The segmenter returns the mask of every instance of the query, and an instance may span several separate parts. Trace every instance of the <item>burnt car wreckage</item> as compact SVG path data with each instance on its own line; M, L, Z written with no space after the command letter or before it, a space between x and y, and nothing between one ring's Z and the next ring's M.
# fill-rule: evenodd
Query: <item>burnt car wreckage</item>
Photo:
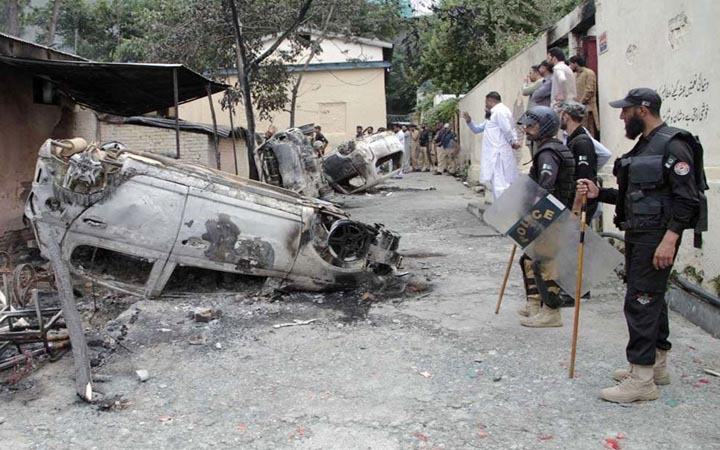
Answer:
M350 194L362 192L384 182L387 178L399 172L401 168L403 155L403 146L393 133L387 132L368 136L363 139L344 142L338 148L321 159L317 157L311 143L307 141L304 135L308 132L302 128L293 128L275 134L256 150L257 166L263 182L295 191L311 197L324 197L329 191L328 185L338 192L344 194Z
M82 324L73 299L71 273L113 289L150 298L159 296L177 266L187 266L218 271L266 277L277 280L286 288L309 290L334 289L368 284L377 286L395 276L400 260L398 252L399 236L380 225L370 225L351 220L345 212L328 202L303 196L292 191L230 175L222 172L156 155L130 151L121 147L88 145L81 139L62 142L47 140L40 149L31 193L26 205L26 216L30 219L41 253L51 262L75 356L77 393L85 400L93 399ZM82 255L98 249L134 260L148 269L143 284L133 284L97 275L83 265Z

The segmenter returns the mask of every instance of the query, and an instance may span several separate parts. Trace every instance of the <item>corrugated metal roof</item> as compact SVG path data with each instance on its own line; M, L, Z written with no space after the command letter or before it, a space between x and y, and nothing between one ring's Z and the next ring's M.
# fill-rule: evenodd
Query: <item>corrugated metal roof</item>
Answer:
M0 56L0 65L8 66L49 81L76 102L97 111L122 116L130 116L144 114L174 106L173 72L177 70L179 104L207 96L208 86L212 93L224 91L228 86L210 80L182 65L170 64L103 63L84 61L45 60Z
M122 123L162 128L175 129L175 119L162 118L158 117L135 116L131 117L122 118ZM200 133L211 135L214 133L212 124L207 124L178 120L179 130ZM241 127L237 127L232 130L228 127L217 125L218 137L228 138L232 136L245 139L246 135L246 130Z

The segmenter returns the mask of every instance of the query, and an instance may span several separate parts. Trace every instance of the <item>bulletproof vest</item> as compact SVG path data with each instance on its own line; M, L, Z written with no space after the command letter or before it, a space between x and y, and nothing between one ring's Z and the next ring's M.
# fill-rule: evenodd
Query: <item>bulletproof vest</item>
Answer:
M563 203L566 207L571 208L575 197L575 158L571 151L563 144L558 140L553 138L540 145L533 157L533 163L529 175L534 180L538 180L540 168L538 166L537 157L544 151L552 151L559 157L561 161L555 186L551 193Z
M625 155L616 161L613 173L618 179L621 196L617 210L618 214L615 219L615 223L621 230L632 231L661 230L666 229L672 216L672 195L667 172L675 162L674 157L667 153L667 143L676 136L685 140L693 149L695 177L701 199L700 211L693 225L696 229L695 247L700 247L700 231L707 231L707 205L703 191L708 189L704 172L702 148L697 140L685 130L665 126L655 133L640 155L632 156Z

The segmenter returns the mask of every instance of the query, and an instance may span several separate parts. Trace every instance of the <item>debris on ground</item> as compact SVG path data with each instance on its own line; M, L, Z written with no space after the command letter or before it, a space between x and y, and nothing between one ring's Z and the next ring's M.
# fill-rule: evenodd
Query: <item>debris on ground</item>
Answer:
M273 325L273 328L282 328L287 327L298 326L307 325L315 322L320 319L301 320L296 319L292 322L288 323L282 323Z
M125 409L133 403L119 395L117 395L98 402L97 405L98 409L102 411L120 410Z
M410 277L406 284L406 292L414 294L426 292L430 289L431 285L428 279L420 276L410 276Z
M137 377L140 382L144 382L148 380L150 377L149 372L146 370L137 370L135 373Z
M207 338L204 336L193 336L188 339L188 343L191 345L206 345L207 343Z
M222 312L223 311L208 307L196 308L191 314L193 319L197 322L205 323L209 323L210 321L219 319L222 315Z

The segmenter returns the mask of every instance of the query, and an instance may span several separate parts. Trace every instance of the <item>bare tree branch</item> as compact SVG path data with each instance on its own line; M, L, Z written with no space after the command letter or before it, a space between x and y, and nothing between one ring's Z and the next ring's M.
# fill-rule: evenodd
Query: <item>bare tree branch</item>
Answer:
M305 0L299 11L293 24L280 35L272 45L261 54L253 59L250 64L251 67L256 67L271 55L283 42L286 39L302 24L309 10L313 0Z

